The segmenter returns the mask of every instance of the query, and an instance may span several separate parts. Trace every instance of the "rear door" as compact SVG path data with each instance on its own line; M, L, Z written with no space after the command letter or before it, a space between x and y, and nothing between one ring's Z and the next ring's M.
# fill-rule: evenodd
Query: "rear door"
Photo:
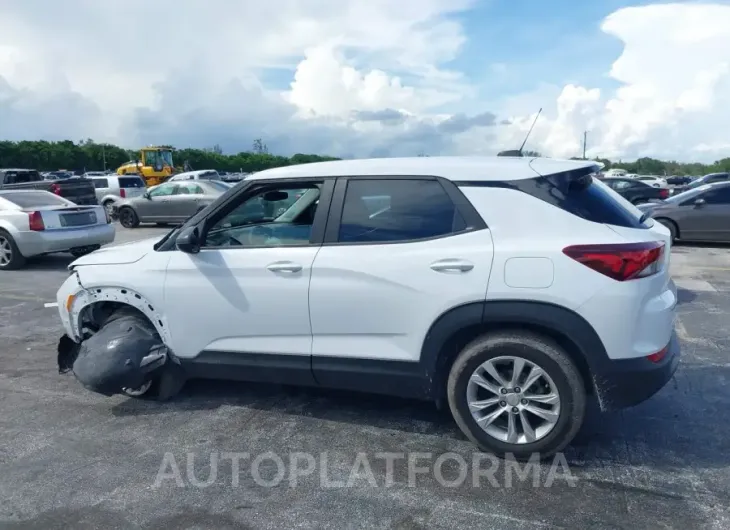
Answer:
M180 183L175 193L170 199L170 215L174 216L176 220L184 220L196 213L204 196L204 190L194 181Z
M338 179L325 235L325 243L314 260L309 296L313 341L312 364L315 377L321 384L338 387L353 361L402 361L416 366L426 334L435 320L448 309L461 304L485 299L493 255L491 234L478 214L452 182L432 177L408 177L386 178L355 177Z

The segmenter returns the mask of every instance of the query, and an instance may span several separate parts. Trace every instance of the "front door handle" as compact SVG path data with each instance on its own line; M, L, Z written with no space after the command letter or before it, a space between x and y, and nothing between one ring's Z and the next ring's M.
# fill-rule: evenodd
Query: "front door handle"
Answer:
M430 267L435 271L440 272L467 272L473 269L474 265L470 262L460 259L444 259L432 263Z
M294 273L302 271L302 266L298 264L288 261L282 261L280 262L274 262L267 266L267 269L273 272L287 272Z

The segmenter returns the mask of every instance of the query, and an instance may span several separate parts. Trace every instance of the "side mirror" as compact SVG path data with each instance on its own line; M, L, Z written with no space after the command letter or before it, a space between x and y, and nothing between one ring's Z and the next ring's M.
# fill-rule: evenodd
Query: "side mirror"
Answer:
M177 249L183 252L191 254L197 254L200 250L200 234L197 226L190 226L182 230L176 239L176 245Z
M150 200L151 198L150 192L149 191L145 191L143 195L144 198Z
M702 198L698 199L694 202L695 207L701 207L705 205L706 203L705 199L700 199Z

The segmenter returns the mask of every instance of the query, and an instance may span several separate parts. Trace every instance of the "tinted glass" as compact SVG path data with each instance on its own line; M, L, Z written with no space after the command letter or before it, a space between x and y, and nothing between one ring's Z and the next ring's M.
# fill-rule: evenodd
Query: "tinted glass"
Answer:
M55 195L47 192L36 192L30 191L28 192L0 194L1 197L23 208L53 206L68 206L67 202Z
M497 182L490 182L485 184L512 189L525 193L588 221L632 228L648 228L647 224L639 223L641 213L626 206L615 196L616 192L584 170L575 170L536 178ZM631 181L635 185L643 186L645 184Z
M178 185L172 184L162 184L157 187L150 192L150 197L159 197L173 195Z
M101 188L107 188L109 187L107 179L93 179L92 181L94 185L94 187L98 189Z
M119 177L118 179L120 188L141 188L145 187L145 183L141 178L137 177Z
M219 174L215 171L210 171L202 173L198 176L198 179L203 180L217 180L219 177L220 179Z
M467 227L452 201L439 182L431 180L363 179L353 179L348 182L338 238L340 242L388 242L416 240L440 236L463 230Z
M37 171L8 171L5 175L4 183L22 183L33 182L43 180L43 178L39 175Z
M730 204L730 187L725 186L712 190L706 192L698 197L704 199L707 204Z

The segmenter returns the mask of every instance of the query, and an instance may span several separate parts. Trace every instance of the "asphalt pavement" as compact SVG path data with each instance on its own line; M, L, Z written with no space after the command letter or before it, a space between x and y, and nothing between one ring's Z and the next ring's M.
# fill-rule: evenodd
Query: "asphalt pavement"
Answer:
M56 310L44 308L68 273L71 256L51 256L32 261L26 269L0 275L0 528L72 528L76 529L311 528L455 529L616 528L730 528L730 337L725 329L730 311L730 247L678 246L673 250L672 269L680 294L678 331L683 345L683 360L671 383L645 404L617 413L599 414L594 408L577 440L558 459L533 467L495 460L475 452L446 413L426 403L342 392L240 383L192 381L175 401L163 404L121 397L106 398L84 391L71 375L58 375L54 350L61 331ZM165 229L119 229L117 243L163 234Z

